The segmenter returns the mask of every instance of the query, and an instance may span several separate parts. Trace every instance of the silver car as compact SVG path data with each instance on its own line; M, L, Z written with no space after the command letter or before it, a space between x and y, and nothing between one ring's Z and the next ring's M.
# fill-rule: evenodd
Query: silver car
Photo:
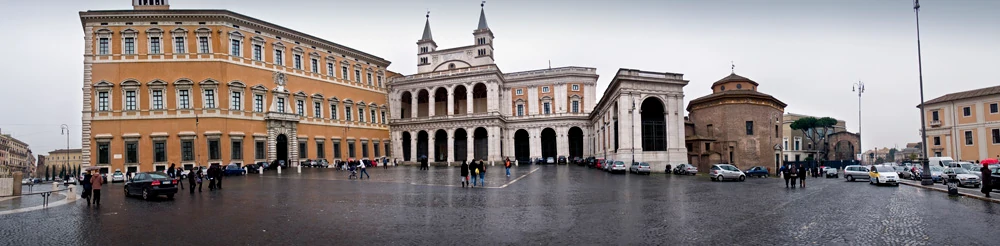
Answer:
M690 164L680 164L674 168L673 173L675 174L696 175L698 171L697 167Z
M711 167L709 175L713 181L723 181L727 179L736 179L740 181L745 181L746 177L745 173L736 167L732 165L728 164L716 164Z
M626 166L623 161L615 161L613 165L610 166L609 172L613 173L618 172L624 173L628 171L627 170Z
M850 165L845 167L844 172L845 178L850 181L869 179L869 168L864 166L856 165Z
M980 174L977 172L973 173L963 168L947 168L943 173L943 179L942 183L947 185L947 179L950 175L954 174L959 181L958 186L972 187L979 188L981 184L981 179L974 174Z
M629 169L630 172L638 174L650 174L651 170L649 164L645 162L633 162Z
M610 159L605 162L605 165L602 166L602 169L605 171L610 171L610 169L613 165L615 162L614 160L610 160Z

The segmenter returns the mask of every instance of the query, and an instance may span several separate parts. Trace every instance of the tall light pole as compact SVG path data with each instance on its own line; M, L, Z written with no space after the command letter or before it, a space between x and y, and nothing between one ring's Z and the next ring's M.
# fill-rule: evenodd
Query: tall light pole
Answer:
M859 143L858 150L862 150L862 140L860 139L861 135L862 127L862 94L864 93L865 87L864 83L859 80L859 82L853 84L852 91L858 92L858 98L859 102L858 107L859 121L858 119L859 128L858 132L859 140L858 145ZM862 158L863 161L863 155Z
M922 64L920 40L919 21L919 0L914 0L914 7L916 23L918 56L918 70L921 102L920 106L921 116L921 139L922 143L921 147L924 157L921 161L923 166L923 171L921 175L921 185L933 185L933 180L931 180L929 162L927 161L926 124L926 118L924 106L924 96L922 76Z
M635 158L634 151L635 147L634 140L635 139L634 135L635 109L636 109L635 104L635 100L632 96L632 95L631 91L629 94L629 98L632 102L631 108L630 110L631 132L631 136L630 138L632 161L630 165L635 165Z
M61 124L61 133L62 135L66 135L66 156L64 162L64 166L68 166L69 162L69 148L70 130L67 124Z

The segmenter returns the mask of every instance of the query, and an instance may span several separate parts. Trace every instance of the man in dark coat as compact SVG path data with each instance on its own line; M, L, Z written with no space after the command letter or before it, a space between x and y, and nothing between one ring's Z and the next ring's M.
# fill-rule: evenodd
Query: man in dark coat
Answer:
M789 189L790 172L789 168L790 168L788 164L786 163L780 167L779 171L781 174L784 180L787 189L788 187Z
M467 162L468 161L463 161L461 165L460 173L462 185L463 188L467 187L468 178L469 172L469 166Z

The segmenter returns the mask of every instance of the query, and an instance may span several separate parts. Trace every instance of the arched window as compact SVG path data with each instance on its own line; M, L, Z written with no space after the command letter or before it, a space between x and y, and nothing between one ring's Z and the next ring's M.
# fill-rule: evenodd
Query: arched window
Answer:
M651 97L646 99L642 102L640 110L642 126L642 147L643 151L666 151L666 126L663 102L654 97Z

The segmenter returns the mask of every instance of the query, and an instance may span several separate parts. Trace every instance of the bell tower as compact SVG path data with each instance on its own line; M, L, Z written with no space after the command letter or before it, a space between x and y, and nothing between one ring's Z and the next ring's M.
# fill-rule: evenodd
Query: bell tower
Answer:
M487 24L484 8L485 2L484 0L481 5L481 11L479 19L477 29L473 32L474 38L474 44L476 47L477 53L476 57L485 57L489 58L491 64L493 60L493 42L494 36Z
M436 51L437 45L432 36L429 21L429 15L430 11L428 11L426 17L427 18L421 39L417 41L418 51L418 68L431 65L430 60L430 53Z
M132 0L132 4L135 10L169 10L169 0Z

